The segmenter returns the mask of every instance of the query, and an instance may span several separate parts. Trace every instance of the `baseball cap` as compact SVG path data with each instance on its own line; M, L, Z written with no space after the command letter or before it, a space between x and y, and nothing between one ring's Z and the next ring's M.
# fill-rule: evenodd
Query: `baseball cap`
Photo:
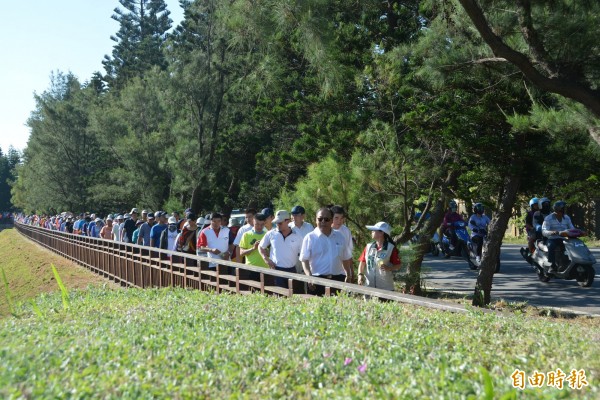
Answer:
M153 213L148 213L147 216L147 218L152 219L156 218L155 217L155 214Z
M367 225L366 228L371 231L381 231L389 235L391 235L391 226L386 222L380 221L382 222L379 222L374 225Z
M131 214L135 213L139 214L139 210L136 208L132 208L131 212L129 213Z
M261 214L265 215L266 217L273 216L274 214L272 209L270 208L264 208L261 212Z
M143 211L142 209L142 214L148 214L148 211L144 209Z
M305 210L304 207L300 206L301 205L297 205L292 208L291 213L293 215L301 214L305 214Z
M168 218L168 224L177 224L177 219L174 217L172 216Z
M278 210L276 214L275 219L271 222L275 223L279 223L290 219L290 215L288 211L284 210Z
M201 216L202 217L199 217L196 221L197 225L204 225L205 223L205 218Z

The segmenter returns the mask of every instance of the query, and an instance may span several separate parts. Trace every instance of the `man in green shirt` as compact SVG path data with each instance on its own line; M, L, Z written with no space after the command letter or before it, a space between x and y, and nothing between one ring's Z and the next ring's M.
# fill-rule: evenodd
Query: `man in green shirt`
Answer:
M258 249L259 244L264 235L266 234L265 225L266 216L263 214L255 214L254 220L253 229L244 233L239 244L240 252L240 256L245 257L246 264L261 267L268 268Z

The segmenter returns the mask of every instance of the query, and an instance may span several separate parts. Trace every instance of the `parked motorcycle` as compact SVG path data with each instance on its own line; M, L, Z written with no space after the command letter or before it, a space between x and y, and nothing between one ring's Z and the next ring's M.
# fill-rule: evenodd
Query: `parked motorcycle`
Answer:
M536 242L536 250L531 257L531 263L537 274L540 281L547 282L552 278L556 278L568 280L575 279L581 287L590 287L594 281L595 271L592 265L596 263L596 259L585 244L579 237L583 236L584 232L578 229L571 229L560 232L563 246L557 246L555 261L557 267L557 271L552 273L548 272L551 264L548 260L548 249L546 244L542 241Z
M478 244L471 239L468 244L469 253L469 257L471 261L470 267L473 269L478 269L481 265L481 260L477 259ZM483 243L487 242L487 231L480 228L476 235L483 237ZM500 259L501 257L499 252L494 273L498 273L500 270ZM475 268L471 267L472 264Z
M440 252L439 239L439 235L435 232L430 242L430 248L429 253L430 253L434 256L438 257ZM418 243L419 235L414 235L410 241L414 244Z
M463 221L457 221L452 223L449 228L454 230L457 238L457 245L452 247L450 240L446 235L442 235L442 240L440 246L442 253L447 257L460 257L466 260L470 269L477 269L470 256L469 246L471 242L469 234L466 227L466 223Z

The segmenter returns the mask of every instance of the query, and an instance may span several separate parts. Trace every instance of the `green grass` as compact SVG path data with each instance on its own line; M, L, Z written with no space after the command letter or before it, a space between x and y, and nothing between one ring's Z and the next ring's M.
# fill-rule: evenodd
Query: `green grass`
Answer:
M597 320L573 322L516 316L484 315L476 311L464 316L392 303L366 302L345 297L326 299L283 299L259 296L232 296L182 290L110 290L97 288L84 291L69 291L69 310L63 310L61 294L43 295L35 299L40 309L34 312L28 304L21 305L20 317L0 320L0 398L112 398L116 399L161 398L324 398L455 399L570 398L577 397L593 399L600 396L599 324ZM589 386L581 390L551 388L518 390L513 388L510 376L517 368L529 374L538 371L585 369Z
M11 314L11 305L29 301L41 293L52 292L60 290L52 270L54 264L67 289L85 288L89 285L108 285L112 287L117 287L99 276L72 262L49 251L26 239L13 229L0 229L0 269L4 270L5 282L0 270L0 284L2 288L0 295L0 318Z

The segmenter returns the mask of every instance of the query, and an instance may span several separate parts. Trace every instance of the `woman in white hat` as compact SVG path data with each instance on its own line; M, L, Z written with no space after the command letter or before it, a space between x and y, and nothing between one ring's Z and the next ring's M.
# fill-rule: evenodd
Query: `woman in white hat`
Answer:
M401 262L398 251L391 237L391 228L389 224L385 222L378 222L378 224L365 226L372 231L372 237L374 241L368 244L363 251L359 259L358 276L358 284L381 289L390 290L394 290L394 276L393 272L399 270L401 266Z

